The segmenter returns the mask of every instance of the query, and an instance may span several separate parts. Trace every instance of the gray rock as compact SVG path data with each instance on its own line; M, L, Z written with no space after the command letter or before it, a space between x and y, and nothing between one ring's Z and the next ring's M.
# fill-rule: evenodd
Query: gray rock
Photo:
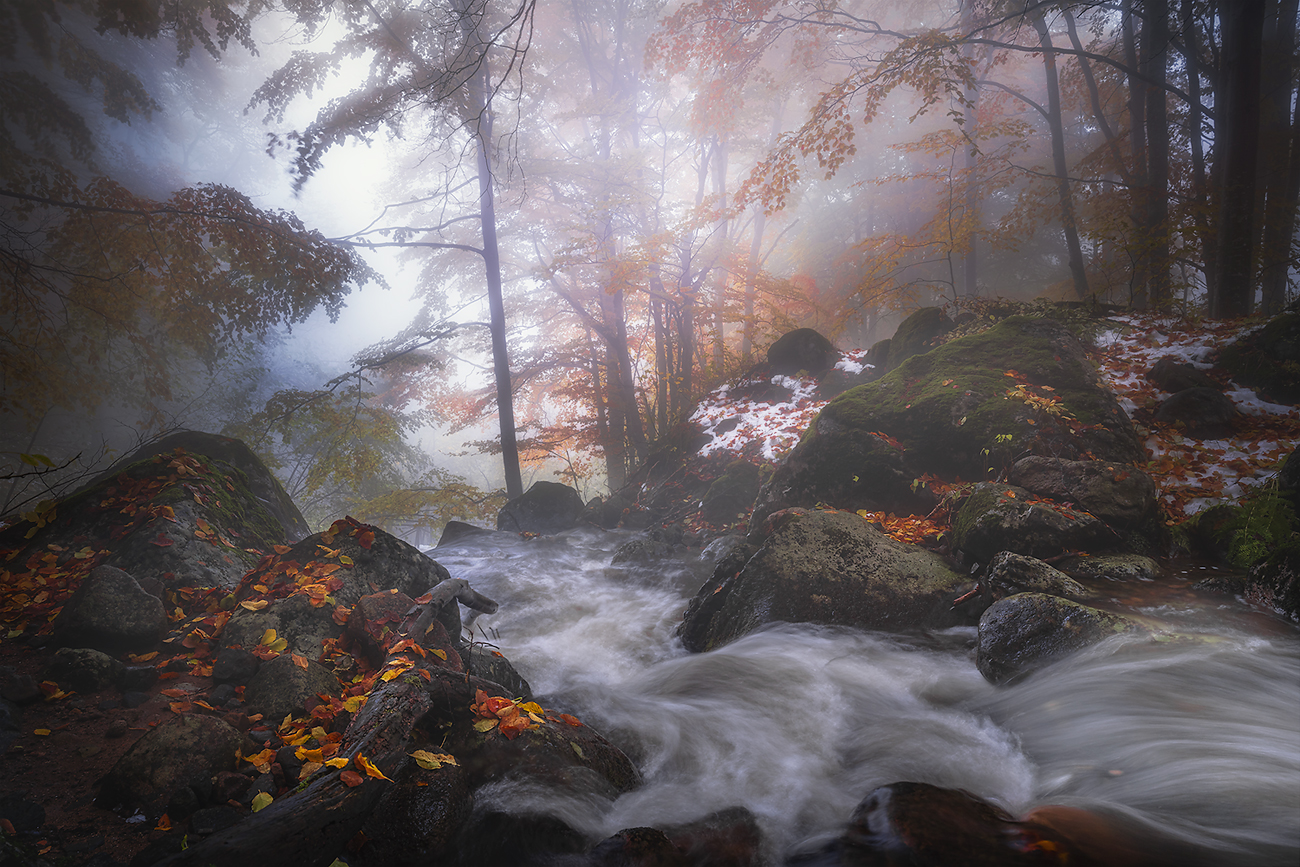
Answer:
M544 535L559 533L577 526L587 507L576 490L568 486L554 482L537 481L524 494L508 502L500 511L497 518L497 529L514 532L529 532Z
M919 547L897 542L854 513L793 509L771 516L770 533L754 551L732 551L719 565L712 578L690 603L679 631L688 650L702 651L719 647L767 623L782 621L845 625L884 630L902 630L921 627L944 627L973 620L973 615L952 609L952 602L972 585L941 556Z
M100 783L101 787L97 802L104 807L141 807L158 814L180 787L210 779L217 772L234 770L237 752L245 745L245 738L225 721L214 717L194 715L175 715L159 726L145 733L118 761Z
M1160 575L1160 564L1151 557L1135 554L1110 554L1070 558L1059 563L1059 569L1072 577L1085 580L1094 579L1103 579L1115 581L1152 581Z
M446 850L467 818L472 804L464 770L457 765L444 765L436 769L423 769L412 763L410 771L385 793L378 805L369 815L361 829L366 839L365 855L367 863L390 865L417 865L441 863L439 856Z
M160 599L144 591L131 575L118 568L101 565L92 571L65 605L53 624L56 642L68 647L88 647L110 652L148 648L158 642L169 625L164 605Z
M903 320L890 340L888 356L886 362L887 369L894 370L910 357L930 351L936 338L953 329L954 323L942 309L937 307L920 308Z
M301 716L307 712L308 705L316 701L318 693L338 694L341 685L333 672L316 662L307 659L305 667L299 666L289 652L261 664L257 673L245 688L244 699L251 712L261 712L267 721L277 724L287 715Z
M341 638L345 629L333 620L334 606L328 604L315 607L307 595L294 595L285 598L274 600L264 609L254 612L239 607L218 637L221 645L227 648L238 646L246 650L256 647L267 629L275 629L277 638L285 639L288 650L311 659L318 659L323 653L323 640ZM229 676L223 670L223 677Z
M477 644L468 644L460 655L467 674L489 680L501 685L510 696L532 700L531 686L518 672L504 655Z
M728 525L747 518L762 484L762 473L759 467L747 461L737 460L729 464L721 475L711 483L702 501L701 514L704 519L713 525Z
M219 652L214 660L212 675L214 682L221 685L232 684L239 686L245 685L255 674L260 665L258 657L242 647L227 647Z
M786 333L776 340L767 350L767 361L772 373L782 375L796 375L802 371L812 374L820 373L833 366L839 359L840 353L828 339L814 329L801 328Z
M93 693L114 686L125 668L124 664L100 651L88 648L61 648L55 652L53 659L43 675L43 679L59 684L62 688L84 694Z
M1172 395L1189 388L1211 388L1218 389L1218 383L1206 373L1190 364L1178 362L1174 356L1165 356L1157 361L1148 375L1148 380L1159 389Z
M988 562L999 553L1005 551L1041 558L1076 550L1113 550L1124 546L1116 533L1092 515L1059 504L1034 500L1031 493L1022 488L992 483L979 484L954 519L954 543L978 562Z
M1145 550L1159 550L1167 535L1162 518L1155 482L1143 471L1131 465L1110 461L1074 461L1042 456L1028 456L1016 462L1011 469L1008 481L1039 496L1071 504L1103 521L1128 540L1132 547Z
M987 586L992 599L999 599L1019 593L1032 592L1042 593L1079 600L1091 598L1098 595L1065 573L1038 559L1005 551L996 555L990 563L982 580Z
M1117 634L1147 632L1146 628L1133 619L1107 612L1067 599L1041 593L1020 593L998 601L986 610L979 620L976 665L982 675L992 683L1001 684L1020 678L1042 667Z
M1228 435L1240 415L1233 401L1217 389L1201 387L1185 389L1162 401L1155 411L1155 421L1180 427L1189 435L1203 440Z

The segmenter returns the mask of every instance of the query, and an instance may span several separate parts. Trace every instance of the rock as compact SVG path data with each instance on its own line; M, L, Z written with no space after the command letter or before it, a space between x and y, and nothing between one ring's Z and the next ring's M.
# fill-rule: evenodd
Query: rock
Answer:
M899 326L890 341L888 355L885 365L886 370L894 370L910 357L930 351L936 338L952 330L954 323L942 309L937 307L920 308L908 316Z
M577 526L586 508L578 492L569 486L553 482L537 481L524 494L508 502L497 515L497 529L515 532L526 532L548 535L562 532Z
M967 578L955 571L943 557L924 549L895 541L853 513L794 509L772 515L760 545L730 552L688 606L679 630L686 648L696 652L717 648L767 623L782 621L845 625L871 629L899 630L923 627L944 627L973 620L973 615L951 610L952 602L971 586Z
M1175 394L1160 403L1154 415L1156 421L1179 427L1188 435L1201 439L1211 439L1229 435L1240 414L1232 400L1215 388L1189 388Z
M56 651L50 664L41 678L59 684L63 689L83 694L89 694L114 686L125 667L121 662L100 651L87 648L62 648Z
M43 806L30 798L26 791L0 794L0 819L8 820L12 825L15 832L19 834L36 833L45 824L46 812Z
M1263 560L1252 566L1243 584L1242 594L1246 600L1279 613L1293 621L1300 622L1300 542L1292 542L1271 553Z
M1122 582L1133 581L1152 581L1161 574L1159 563L1150 557L1136 554L1109 554L1067 558L1056 565L1063 572L1076 579L1103 579Z
M773 374L793 376L803 372L815 374L828 370L839 360L840 353L829 340L814 329L801 328L786 333L776 340L767 350L768 366Z
M1250 493L1238 503L1223 503L1212 506L1194 515L1177 528L1183 543L1193 554L1245 569L1251 568L1274 552L1296 541L1300 530L1300 518L1292 501L1275 490L1266 488Z
M439 548L456 543L462 540L490 535L495 531L489 529L478 527L464 522L452 520L447 522L436 546Z
M485 679L501 685L509 696L530 700L533 698L529 683L523 678L504 655L479 644L471 643L462 648L461 659L467 674Z
M716 867L756 867L764 863L764 838L756 816L745 807L733 807L713 813L699 820L683 825L666 827L664 833L682 855L686 865L712 865Z
M338 640L344 634L344 628L333 620L334 607L330 605L315 606L307 595L293 595L286 598L272 600L267 607L259 611L250 611L239 607L220 634L219 639L224 648L239 647L246 651L256 647L267 629L274 629L277 637L286 640L288 650L311 659L321 658L325 640ZM223 677L229 676L229 672L223 669Z
M990 598L994 600L1025 592L1037 592L1079 600L1091 598L1098 595L1065 573L1040 560L1006 551L995 556L989 564L982 581L987 586Z
M1155 484L1149 475L1134 466L1104 461L1071 461L1053 457L1029 456L1016 461L1009 474L1009 482L1039 496L1071 504L1106 523L1134 550L1156 551L1163 548L1168 536L1163 520Z
M146 649L157 643L169 626L165 608L160 599L145 592L130 574L111 566L99 566L91 572L65 605L53 624L56 642L68 647L86 647L109 652Z
M1165 356L1158 360L1147 376L1148 381L1157 388L1171 395L1189 388L1219 388L1218 383L1206 373L1187 363L1182 363L1172 356Z
M1287 456L1278 474L1278 489L1285 494L1293 494L1300 490L1300 457L1296 457L1300 452L1300 445Z
M1271 318L1262 328L1240 338L1220 351L1217 361L1218 365L1229 371L1236 381L1255 389L1267 400L1292 404L1300 403L1300 311L1292 310Z
M10 702L20 707L31 704L40 699L42 695L34 678L30 675L17 672L9 668L0 668L0 699Z
M403 866L442 863L441 857L453 842L469 815L471 801L464 771L456 765L443 765L435 770L423 769L411 762L408 772L388 790L366 820L361 831L366 842L360 853L363 864Z
M374 667L381 667L388 653L388 648L405 620L407 613L415 604L412 598L396 590L389 590L362 597L355 605L348 620L346 631L350 639L353 650L365 653Z
M261 661L257 656L241 647L226 647L218 653L213 663L212 677L215 683L220 684L246 685L256 673Z
M206 781L219 772L234 770L237 752L245 745L245 738L226 722L213 717L194 715L175 715L157 727L145 733L118 761L101 781L97 803L106 807L142 807L156 815L178 789L195 781Z
M577 860L587 847L587 841L583 834L557 817L538 812L529 813L477 807L470 819L463 827L457 839L457 858L449 863L487 867L491 865L552 865L556 867L573 861L565 861L566 856L575 859L577 865L582 865L582 860Z
M1148 631L1137 621L1056 596L1039 593L1021 593L997 601L984 612L979 621L976 664L982 675L992 683L1001 684L1018 679L1042 667L1117 634Z
M647 827L637 827L619 831L596 846L588 855L587 861L593 867L678 867L682 860L676 847L663 831Z
M736 460L729 463L721 475L710 484L701 504L701 517L710 524L722 526L746 519L751 510L762 483L762 473L759 467L747 461Z
M617 565L633 563L638 564L652 563L672 557L675 547L666 542L656 540L646 537L632 539L622 545L616 550L611 559L611 565Z
M1075 460L1098 459L1125 466L1146 459L1145 451L1128 417L1101 382L1081 343L1064 327L1049 319L1013 316L984 332L955 340L924 354L914 356L883 377L842 394L825 407L758 496L750 527L752 533L767 515L786 507L822 504L854 511L864 509L926 514L936 504L933 496L913 483L925 474L977 479L1012 463L1012 456L1037 455ZM1019 372L1019 380L1007 377L1008 370Z
M317 702L317 693L338 695L340 688L339 681L331 670L311 660L305 660L306 666L299 665L291 653L283 653L263 663L245 689L244 699L250 712L260 712L269 723L276 724L287 715L302 716Z
M999 552L1008 551L1042 559L1068 551L1087 550L1113 550L1124 545L1116 533L1092 515L1058 504L1035 499L1031 493L1022 488L994 483L980 483L962 506L953 522L954 544L977 562L988 562Z
M189 817L189 826L190 832L201 837L210 835L235 825L243 818L244 813L240 810L227 804L221 804L199 810Z

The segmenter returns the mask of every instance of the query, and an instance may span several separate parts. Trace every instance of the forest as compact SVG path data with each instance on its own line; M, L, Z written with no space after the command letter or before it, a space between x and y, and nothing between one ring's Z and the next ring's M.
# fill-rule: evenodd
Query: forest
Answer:
M270 465L315 530L346 514L404 535L491 516L533 478L559 478L587 496L617 491L657 444L671 437L710 388L752 368L775 337L797 327L817 328L843 350L870 348L916 308L1041 299L1164 311L1191 321L1276 315L1296 298L1300 169L1296 0L1119 0L1103 3L1044 0L700 0L696 2L481 0L3 0L0 4L0 258L3 262L0 516L28 518L141 444L183 428L242 438ZM326 318L345 334L356 315L383 322L375 338L330 365L303 358L301 335ZM353 176L343 197L318 196Z

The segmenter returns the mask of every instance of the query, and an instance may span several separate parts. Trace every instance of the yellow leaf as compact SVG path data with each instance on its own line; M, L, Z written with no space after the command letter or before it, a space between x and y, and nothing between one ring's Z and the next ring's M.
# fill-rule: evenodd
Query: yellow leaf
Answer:
M40 728L34 730L34 734L38 736L49 736L51 733L51 729Z
M254 797L251 803L251 808L253 812L258 812L273 802L273 796L266 792L261 792Z
M478 719L473 725L476 731L481 732L486 732L497 726L498 720L494 718L489 719Z
M544 714L545 712L541 706L535 702L528 702L519 704L519 708L524 711L533 714Z
M363 707L367 700L367 696L362 695L349 698L343 702L343 707L346 712L355 713Z
M369 776L378 779L387 780L391 782L390 778L386 777L370 760L361 755L357 755L354 762Z
M262 645L269 646L275 642L277 638L277 631L273 628L268 628L264 633L259 643Z
M335 757L325 761L323 764L330 767L339 768L343 768L347 766L348 762L347 758Z
M339 562L345 565L349 565L350 566L354 564L354 561L349 556L345 555L340 555L338 558Z
M251 611L259 611L265 608L269 605L269 600L246 600L239 603L242 608ZM272 634L272 638L274 639L275 630L269 628L268 632Z
M447 655L445 651L435 648L428 651L430 653L445 661L447 660Z
M437 770L443 765L456 765L457 763L453 756L446 754L436 754L423 750L418 750L408 755L416 760L419 767L430 770Z

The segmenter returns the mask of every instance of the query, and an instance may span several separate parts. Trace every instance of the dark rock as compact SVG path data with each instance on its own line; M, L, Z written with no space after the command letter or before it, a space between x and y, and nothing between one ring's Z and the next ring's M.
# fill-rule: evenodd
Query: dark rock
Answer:
M122 706L127 709L132 709L137 708L146 703L151 699L149 693L138 691L124 691L122 694Z
M733 807L716 812L694 822L665 828L664 832L683 857L686 865L708 865L712 867L756 867L764 863L764 838L756 817L745 807Z
M125 667L121 662L100 651L87 648L60 648L54 655L43 676L43 680L53 681L65 689L83 694L94 693L114 685Z
M412 763L410 771L385 793L377 807L371 812L361 830L366 842L361 854L365 864L390 865L394 867L442 863L441 856L449 849L469 815L471 801L464 771L456 765L443 765L436 769L424 769Z
M1039 455L1079 460L1089 456L1123 465L1146 460L1146 453L1129 419L1110 392L1103 387L1082 345L1067 329L1052 320L1015 316L984 332L952 341L927 353L914 356L882 378L844 393L826 406L759 494L750 527L752 533L767 515L782 508L823 504L853 511L863 509L925 514L936 504L933 495L912 483L925 474L979 478L1010 465L1016 456ZM1018 398L1006 371L1019 371L1037 404ZM1036 408L1048 399L1056 402L1059 415Z
M254 778L250 786L238 800L244 807L249 807L257 796L261 794L274 795L277 790L277 784L272 773L263 773ZM270 767L275 768L274 764Z
M1153 415L1157 422L1177 426L1190 436L1201 439L1217 438L1228 435L1241 415L1232 400L1215 388L1190 388L1179 392L1161 402Z
M232 684L236 686L245 685L256 673L261 661L252 652L241 647L226 647L218 653L213 664L212 679L219 684Z
M182 786L175 791L167 803L166 813L172 822L181 822L188 818L201 808L201 800L192 787L188 786Z
M937 307L928 307L916 310L901 323L890 341L888 357L885 366L887 370L894 370L909 358L930 351L933 347L936 338L952 330L954 323L942 309Z
M251 712L261 712L267 721L276 724L287 715L301 716L317 703L317 693L338 694L340 690L338 679L330 669L312 660L305 660L305 667L299 665L292 654L285 653L263 663L245 689L244 699Z
M1296 457L1300 452L1300 447L1297 447L1287 456L1278 474L1278 486L1280 491L1284 493L1292 493L1300 491L1300 457Z
M125 736L128 729L128 722L124 719L115 719L110 723L105 732L105 737L111 739L119 738Z
M1195 555L1246 569L1262 561L1276 551L1293 543L1300 532L1300 517L1295 506L1290 499L1271 489L1266 488L1251 492L1238 503L1223 503L1212 506L1194 515L1177 528L1180 536L1187 549Z
M869 349L865 357L865 363L872 365L879 376L887 372L889 355L892 342L891 338L885 338L873 344Z
M1258 330L1243 336L1220 351L1217 361L1218 365L1229 371L1237 382L1255 389L1270 401L1292 404L1300 403L1300 312L1293 310L1274 317Z
M779 621L845 625L871 629L898 630L920 627L943 627L972 621L974 615L952 609L952 602L971 586L969 581L938 554L893 540L857 515L844 512L791 510L771 515L760 545L732 552L720 562L712 577L689 604L679 631L687 649L699 652L719 647L767 623Z
M346 630L354 649L366 654L373 666L380 667L388 653L387 647L392 643L408 612L415 604L412 598L395 589L363 596L356 604L348 620Z
M582 834L557 817L538 813L528 814L489 810L477 811L463 826L457 840L457 858L453 863L486 867L493 865L541 865L558 862L558 858L565 855L578 855L586 851L587 841Z
M793 376L803 371L813 375L831 368L839 359L840 353L829 340L814 329L800 328L782 335L767 350L768 366L773 374Z
M731 461L720 476L711 483L702 501L701 517L712 525L728 525L747 518L762 484L762 472L758 466L743 460Z
M1111 554L1071 557L1058 563L1057 568L1073 578L1086 580L1103 579L1122 582L1135 581L1152 581L1161 574L1159 563L1150 557L1136 554Z
M1263 560L1252 566L1243 584L1242 594L1247 601L1265 607L1285 616L1293 621L1300 622L1300 542L1292 542L1271 553Z
M177 833L171 833L151 842L136 854L129 863L130 867L150 867L168 857L182 852L189 844L184 835Z
M267 629L274 629L277 637L286 640L288 650L311 659L317 659L323 654L325 640L341 638L345 628L334 621L332 605L314 605L309 595L298 594L273 601L259 612L239 608L219 636L220 642L228 648L236 645L247 651L257 646ZM223 669L223 678L244 672L228 672Z
M1035 592L1079 600L1094 597L1098 595L1063 572L1040 560L1006 551L995 555L981 581L988 586L992 600L1026 592Z
M45 824L46 814L43 806L30 798L27 792L11 792L0 795L0 819L7 819L13 826L15 832L22 834L37 832Z
M1158 360L1147 376L1148 381L1162 391L1172 394L1191 388L1219 388L1218 383L1206 373L1187 363L1181 363L1173 356L1165 356Z
M532 700L531 686L517 671L504 655L479 644L472 643L462 648L461 657L466 673L501 685L510 696Z
M1009 482L1040 496L1071 504L1106 523L1134 550L1156 551L1163 548L1168 536L1154 482L1145 472L1131 465L1102 461L1071 461L1053 457L1029 456L1019 460L1011 467Z
M124 691L142 691L150 689L159 679L159 673L157 669L151 666L124 666L118 675L117 682L118 688Z
M41 698L41 692L34 678L29 675L15 672L4 668L0 673L0 698L20 707L33 703Z
M215 803L224 804L230 801L240 801L252 785L252 780L248 775L232 771L221 771L213 776L213 791L211 797Z
M493 534L492 530L475 526L464 522L452 520L447 522L440 537L436 547L443 547L466 539L475 538Z
M235 825L242 819L244 814L238 809L229 805L223 804L199 810L189 817L189 826L190 832L199 836L207 836Z
M1148 631L1132 619L1059 597L1040 593L1021 593L998 601L987 609L979 620L976 664L982 675L992 683L1001 684L1020 678L1042 667L1117 634Z
M635 538L623 544L616 550L611 559L611 565L616 565L632 563L644 564L662 560L672 557L674 552L674 546L669 543L648 538Z
M63 608L53 624L56 642L69 647L87 647L110 652L117 652L147 648L157 643L169 625L164 605L160 599L145 592L130 574L111 566L99 566L84 580Z
M197 779L206 779L219 772L233 769L237 753L244 744L243 735L223 721L212 717L192 715L176 715L143 735L117 762L101 781L97 803L110 808L121 805L160 811L177 789Z
M592 867L678 867L682 862L677 848L664 832L654 828L639 827L621 830L597 845L588 855L588 860Z
M497 529L514 532L526 532L544 535L559 533L577 526L586 508L585 504L576 490L566 485L545 481L537 481L524 494L508 502L499 512L497 518Z
M954 544L976 561L987 562L1000 552L1007 551L1038 558L1054 556L1066 551L1089 550L1113 550L1123 547L1123 542L1115 532L1091 515L1060 504L1034 500L1031 493L1021 488L993 483L980 483L962 506L954 520Z

